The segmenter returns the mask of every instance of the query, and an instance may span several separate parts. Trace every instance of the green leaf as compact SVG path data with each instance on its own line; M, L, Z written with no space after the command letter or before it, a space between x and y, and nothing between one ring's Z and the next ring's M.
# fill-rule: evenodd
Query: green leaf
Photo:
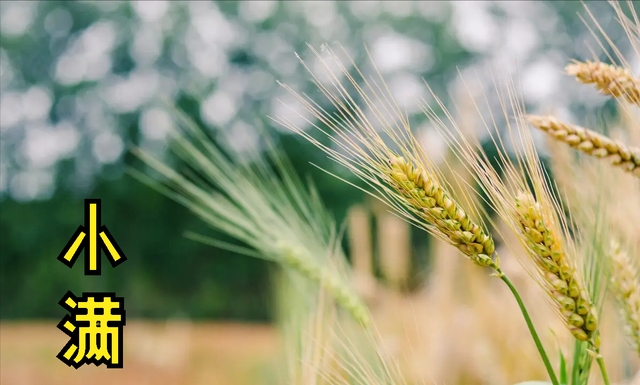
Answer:
M560 383L562 384L566 384L568 383L568 379L566 363L564 356L562 352L562 349L559 349L560 359Z

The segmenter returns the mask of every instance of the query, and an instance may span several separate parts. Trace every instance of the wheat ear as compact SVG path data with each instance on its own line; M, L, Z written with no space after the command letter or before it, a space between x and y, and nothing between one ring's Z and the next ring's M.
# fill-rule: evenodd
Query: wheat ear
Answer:
M494 242L491 236L485 233L482 227L473 222L467 215L434 178L430 177L428 173L419 169L402 157L391 156L389 161L391 168L390 176L392 185L424 221L435 226L448 240L451 244L455 246L477 264L481 266L490 266L494 268L498 267L497 263L490 257L495 250Z
M628 69L600 62L585 61L587 62L573 61L573 63L567 65L565 69L568 74L575 77L580 82L586 84L594 84L597 89L603 94L611 96L615 98L623 98L630 103L640 106L640 79L634 77Z
M533 126L546 132L556 139L565 143L585 153L598 158L603 158L610 162L611 164L631 173L635 176L640 177L640 148L629 146L588 129L560 121L556 118L551 116L544 116L530 115L526 118Z
M244 243L247 247L231 244L197 234L190 234L188 238L237 253L273 261L322 286L335 297L337 304L345 308L364 326L370 326L370 319L366 306L349 285L350 270L340 247L340 242L334 222L321 201L313 185L303 183L294 171L291 163L275 146L266 134L259 137L266 148L266 158L259 158L249 167L236 164L238 154L231 151L229 156L216 146L198 125L182 111L171 107L180 125L172 134L171 149L174 155L188 166L190 172L184 174L153 156L139 149L134 149L133 153L164 177L162 182L134 170L129 170L139 180L183 205L214 229Z
M529 253L540 270L544 285L553 300L557 305L569 329L575 338L581 341L589 341L595 348L599 347L600 342L598 330L597 310L578 277L575 269L570 266L568 257L563 249L562 242L545 216L544 211L541 206L530 193L520 192L516 198L516 213L520 229L526 239Z
M310 257L303 249L299 248L293 247L285 242L279 241L276 246L280 253L284 265L298 272L308 279L319 284L336 299L336 301L358 321L363 325L368 326L371 322L368 310L358 295L351 290L335 273L328 269L323 268Z
M616 243L612 243L610 256L611 268L611 275L610 282L613 293L619 305L620 311L624 320L629 342L640 356L640 281L637 271L628 254Z

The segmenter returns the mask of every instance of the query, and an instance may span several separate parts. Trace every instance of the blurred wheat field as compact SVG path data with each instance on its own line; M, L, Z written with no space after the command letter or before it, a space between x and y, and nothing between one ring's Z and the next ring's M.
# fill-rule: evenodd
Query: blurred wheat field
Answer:
M8 385L31 385L120 384L129 385L160 384L229 384L246 385L259 383L264 376L266 366L270 364L277 344L275 331L267 325L210 323L130 321L124 328L124 369L107 369L103 366L85 365L77 370L64 365L55 357L69 338L57 328L55 320L34 322L1 322L0 327L0 383Z
M508 291L486 273L456 256L457 251L441 241L436 241L428 252L434 260L424 285L414 293L403 293L378 285L375 290L377 298L370 303L376 323L383 340L383 349L398 360L409 383L494 384L510 385L528 379L543 379L546 373L515 302ZM529 308L544 344L548 346L552 361L558 363L560 346L566 348L572 340L571 334L564 333L562 323L545 300L543 289L534 282L505 246L500 252L503 269L513 278L514 284L520 288L523 299ZM602 335L608 342L601 353L608 359L608 369L615 384L640 371L640 359L629 354L613 303L609 301L605 305ZM370 225L361 220L351 220L350 232L366 238L366 230ZM354 275L363 279L371 270L370 263L361 262L373 255L354 255L360 262L356 267L363 266L363 271L354 270ZM402 234L409 230L410 224L400 221L394 224L408 229L391 231L390 234ZM402 242L407 238L386 240L387 243ZM598 376L592 376L590 384L600 383ZM401 266L408 265L409 261L396 261ZM363 208L359 207L355 214L362 216ZM366 298L375 295L369 292L362 295ZM409 254L401 254L401 258L409 258ZM408 244L399 248L406 249ZM640 379L631 384L640 383ZM566 357L570 352L564 351Z

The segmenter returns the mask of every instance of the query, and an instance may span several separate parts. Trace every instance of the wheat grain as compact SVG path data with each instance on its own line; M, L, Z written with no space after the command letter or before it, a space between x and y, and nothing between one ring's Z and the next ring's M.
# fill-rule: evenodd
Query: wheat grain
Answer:
M391 156L389 162L391 166L391 171L390 175L391 183L398 193L402 195L423 220L434 225L447 238L449 243L455 246L477 264L481 266L490 266L494 268L499 267L491 257L495 249L492 237L485 233L482 227L473 222L459 206L441 186L435 178L430 177L428 173L416 167L402 157Z
M634 77L628 69L605 63L588 61L585 62L576 61L566 66L565 70L570 75L575 76L578 81L587 84L594 84L597 89L603 94L611 96L615 98L623 98L630 103L640 106L640 79Z
M640 148L629 146L588 129L579 126L566 123L560 121L556 118L551 116L542 116L530 115L526 118L533 126L546 132L556 139L569 145L574 148L594 157L605 159L613 165L618 167L640 178Z
M516 198L516 215L530 255L533 258L543 280L545 288L550 294L552 299L557 305L569 329L575 338L581 341L589 341L594 347L599 348L599 341L597 311L576 273L569 263L569 259L563 248L561 240L554 231L553 227L546 217L543 208L530 193L520 192Z
M611 273L610 281L613 293L619 305L620 311L625 323L625 328L627 332L629 341L638 354L640 354L640 283L637 271L628 254L621 248L619 244L612 242L611 253L610 251Z

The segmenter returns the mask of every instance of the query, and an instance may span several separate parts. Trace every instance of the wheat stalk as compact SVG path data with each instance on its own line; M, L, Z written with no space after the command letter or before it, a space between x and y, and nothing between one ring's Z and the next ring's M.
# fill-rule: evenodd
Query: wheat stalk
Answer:
M628 254L616 242L612 242L611 253L610 251L611 273L610 282L613 293L619 305L620 311L625 323L625 328L628 335L628 340L639 355L640 353L640 281L637 271Z
M640 106L640 79L634 77L628 69L605 63L589 61L584 62L576 61L568 65L564 68L568 74L575 77L580 82L586 84L594 84L597 89L603 94L611 96L615 98L623 98L630 103Z
M580 341L588 341L597 349L600 343L598 331L597 310L579 279L574 268L569 263L569 259L562 246L562 241L554 231L553 226L546 217L543 208L530 193L520 192L516 198L516 215L530 255L534 260L547 289L552 299L558 306L573 336Z
M640 178L640 148L629 146L588 129L575 125L562 122L556 118L551 116L544 116L530 115L526 118L533 126L546 132L559 141L566 143L572 147L592 156L604 159L616 166Z

